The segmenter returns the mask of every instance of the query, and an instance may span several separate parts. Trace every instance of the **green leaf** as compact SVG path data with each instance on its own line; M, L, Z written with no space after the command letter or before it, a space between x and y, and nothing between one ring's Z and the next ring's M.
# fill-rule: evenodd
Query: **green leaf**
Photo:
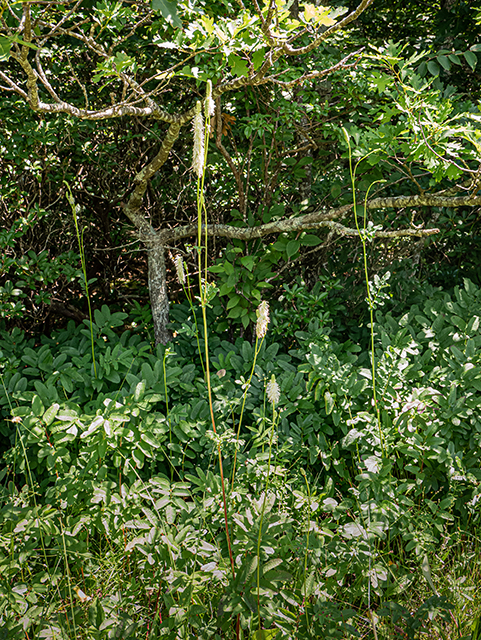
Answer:
M255 72L261 66L264 61L265 57L265 49L263 48L256 51L252 54L252 60Z
M333 184L331 188L331 194L334 199L338 198L342 191L342 189L341 185L337 184Z
M477 58L476 54L471 51L467 51L463 54L467 62L473 71L476 67L477 63Z
M249 635L250 639L255 640L274 640L278 634L279 630L277 629L263 629L257 630Z
M304 234L301 239L301 243L302 245L311 246L316 246L320 244L321 244L322 240L317 236L312 234Z
M231 66L231 71L233 75L240 77L248 75L248 69L246 61L235 54L231 54L228 58L229 65Z
M166 519L168 524L172 525L175 521L176 515L176 511L175 507L171 504L166 505Z
M278 251L283 252L285 251L288 241L284 239L280 239L278 240L272 244L272 248Z
M286 251L288 258L290 258L297 254L299 250L300 245L300 241L296 240L292 240L287 244Z
M38 49L38 47L30 43L23 40L16 35L6 37L8 36L0 36L0 60L9 60L11 48L14 42L16 43L29 48L36 50Z
M12 41L11 39L4 36L0 36L0 59L1 61L5 61L9 59L10 55L10 51L12 46Z
M160 444L157 440L152 434L144 433L141 434L141 439L146 442L152 447L155 448L159 448Z
M45 425L48 426L52 423L57 414L60 407L59 403L54 403L53 405L46 410L42 418Z
M165 19L173 26L178 28L182 28L182 23L179 17L177 10L177 5L175 1L163 0L152 0L152 10L155 11L160 12Z
M462 65L458 55L456 54L450 54L448 57L453 63L458 65Z
M237 318L241 315L242 309L242 307L238 306L236 306L230 310L228 314L228 317L233 319Z
M332 413L335 403L335 399L329 391L326 391L324 394L326 415L330 415Z
M232 275L234 272L234 265L228 261L224 261L223 266L225 271L228 275Z
M301 594L306 598L310 597L313 593L316 585L315 576L315 572L312 572L307 576L305 581L301 588Z
M142 379L136 386L134 394L134 400L137 402L142 398L145 392L146 385L146 381Z
M227 305L227 309L231 309L237 306L240 300L240 296L237 294L236 294L229 298Z
M250 271L252 271L255 265L255 257L250 255L248 256L243 256L240 261L243 266Z
M36 394L33 398L32 403L32 410L35 416L39 417L43 415L45 411L45 410L44 406L39 396Z
M446 70L449 71L451 67L451 62L447 56L443 55L438 55L437 58L438 63Z
M101 626L105 619L105 614L102 606L99 600L96 596L89 608L88 613L88 618L90 623L95 629L99 630Z
M429 61L427 64L428 71L430 72L432 76L436 76L439 75L440 69L439 65L434 61Z

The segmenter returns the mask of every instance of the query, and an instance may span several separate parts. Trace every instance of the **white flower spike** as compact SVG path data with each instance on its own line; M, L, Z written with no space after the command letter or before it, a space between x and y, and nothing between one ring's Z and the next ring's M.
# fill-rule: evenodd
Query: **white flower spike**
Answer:
M260 339L264 338L266 334L269 321L269 306L266 301L262 301L259 306L256 312L257 316L256 331L256 336Z
M278 405L280 398L280 389L278 384L276 381L274 374L273 374L270 381L267 384L266 391L269 402L273 405Z
M197 100L193 124L194 138L193 161L193 170L197 177L201 178L203 173L204 159L204 126L202 113L201 102Z

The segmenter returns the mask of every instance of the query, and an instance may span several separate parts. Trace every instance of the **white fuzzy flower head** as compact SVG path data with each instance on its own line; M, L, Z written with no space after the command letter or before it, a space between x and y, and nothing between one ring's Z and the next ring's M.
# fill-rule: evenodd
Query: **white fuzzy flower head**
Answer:
M260 339L264 338L266 334L269 321L269 307L267 301L262 301L259 306L256 312L257 317L256 330L256 336Z
M185 284L186 280L186 278L182 256L179 253L174 259L175 269L176 267L177 277L178 279L180 284Z
M202 112L202 106L200 101L197 101L193 124L194 138L193 161L193 170L197 177L201 178L203 173L204 159L204 126Z
M280 389L278 383L277 383L274 375L272 375L270 380L267 384L266 391L267 397L269 401L272 405L278 405L280 398Z

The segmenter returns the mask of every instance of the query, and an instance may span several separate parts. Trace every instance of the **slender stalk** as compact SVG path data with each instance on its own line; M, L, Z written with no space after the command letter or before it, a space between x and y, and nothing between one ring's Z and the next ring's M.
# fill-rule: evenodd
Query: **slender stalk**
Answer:
M260 551L262 535L262 529L268 490L269 489L272 445L277 415L276 414L275 407L279 399L279 388L275 380L274 376L272 376L271 381L268 385L267 393L268 397L272 404L272 409L273 413L272 418L272 425L269 443L268 467L266 483L260 518L257 545L257 600L259 637L261 637L261 623L260 600Z
M353 197L353 209L356 228L362 244L363 258L363 264L366 286L370 318L371 359L373 399L375 408L380 439L383 456L386 456L385 441L381 426L380 413L376 392L376 371L375 356L374 333L374 306L371 294L368 269L366 239L366 234L361 231L358 218L357 209L355 178L357 167L361 161L359 161L353 170L352 163L352 153L349 138L347 131L343 127L343 132L348 146L349 160L349 165ZM363 220L364 226L363 230L366 231L367 223L367 198L370 188L374 185L370 185L366 195L364 207L364 218ZM361 159L364 160L366 156Z
M262 337L259 346L259 338L260 337L256 336L256 341L254 351L254 356L253 363L250 374L248 380L245 385L239 421L237 429L236 438L236 446L234 456L233 467L231 477L231 492L233 491L236 467L237 458L238 450L238 444L245 406L247 394L251 384L252 379L255 369L257 357L259 353L263 343L264 337Z
M212 428L215 435L217 434L213 405L210 372L208 332L206 309L209 300L207 279L208 271L207 249L208 243L207 213L205 208L204 193L204 185L209 139L209 127L203 127L200 101L196 106L196 114L194 120L194 158L193 167L197 174L197 207L198 229L198 262L200 299L204 331L205 365L205 371ZM217 440L218 457L222 491L225 531L233 578L235 578L235 567L230 538L224 476L220 441ZM208 81L205 115L207 121L209 116L210 96L213 89ZM205 246L202 247L202 227L204 214L205 216ZM204 278L202 278L202 248L205 249ZM202 164L198 163L202 153ZM237 629L237 637L239 634L239 629Z
M308 495L308 521L307 526L306 545L304 561L304 585L306 585L307 575L308 550L309 548L310 525L311 519L311 498L310 489L305 470L301 467L301 473L304 477L307 489ZM306 621L306 629L309 630L309 625L308 608L306 605L305 609ZM305 587L304 593L304 597L305 597L307 589Z
M69 184L64 180L67 190L67 199L72 210L79 248L82 270L84 278L84 284L86 293L90 323L91 345L94 374L95 378L97 378L93 330L93 318L89 293L86 266L83 238L83 229L81 234L80 232L78 222L76 205Z

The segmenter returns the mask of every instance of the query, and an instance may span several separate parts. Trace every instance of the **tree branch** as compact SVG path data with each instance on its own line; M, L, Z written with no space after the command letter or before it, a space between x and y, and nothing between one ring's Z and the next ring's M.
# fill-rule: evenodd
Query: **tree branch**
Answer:
M356 228L350 228L332 220L326 220L300 224L296 218L275 223L249 228L241 228L228 225L207 225L208 236L214 236L247 241L275 233L309 230L326 228L339 235L358 238L359 234ZM377 230L374 237L381 238L426 237L439 233L439 228L425 229L410 228L387 231ZM198 230L197 223L177 228L171 231L165 230L158 233L158 243L163 244L185 238L196 234Z
M371 5L374 0L362 0L357 8L342 20L325 31L312 41L310 44L303 47L295 48L291 47L289 43L283 43L283 50L287 55L296 56L302 55L310 52L319 46L320 43L330 37L334 33L344 28L353 21Z
M232 158L225 147L222 142L222 130L223 126L222 122L221 105L221 100L219 96L216 100L216 111L215 116L216 120L215 127L216 134L215 141L217 147L226 161L235 179L237 187L239 200L239 210L245 220L246 213L246 201L242 177Z
M139 212L146 189L149 181L166 161L171 149L178 137L180 130L180 125L173 123L169 128L158 153L134 178L135 187L129 198L128 202L124 207L124 213L128 217L138 230L140 238L144 243L149 244L156 243L157 238L157 234L150 224Z
M349 212L353 207L352 203L326 212L318 211L294 218L285 219L250 228L241 228L230 225L208 225L208 235L246 240L257 238L276 233L295 232L312 229L328 228L339 234L352 237L358 235L357 230L349 228L333 221ZM414 196L403 196L372 199L366 203L367 209L399 208L425 206L455 208L463 206L481 206L481 196L447 197L432 195L416 195ZM171 243L184 238L194 236L197 232L197 224L191 224L169 230L163 230L158 233L158 241L164 244ZM376 232L376 237L386 238L403 237L424 237L438 233L440 229L420 229L412 228L397 230Z
M313 79L318 79L335 72L340 69L348 69L356 66L359 60L355 60L352 64L347 64L348 60L354 56L360 54L363 50L363 48L349 54L338 63L326 69L307 73L292 81L285 81L279 80L274 76L269 76L265 78L265 82L271 82L286 88L290 88L305 81Z
M371 199L367 204L368 209L400 208L407 207L426 206L437 207L456 208L464 206L481 206L481 196L464 196L454 197L435 195L424 195L387 197Z

